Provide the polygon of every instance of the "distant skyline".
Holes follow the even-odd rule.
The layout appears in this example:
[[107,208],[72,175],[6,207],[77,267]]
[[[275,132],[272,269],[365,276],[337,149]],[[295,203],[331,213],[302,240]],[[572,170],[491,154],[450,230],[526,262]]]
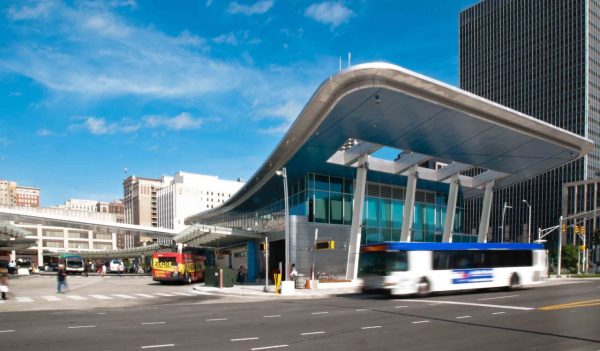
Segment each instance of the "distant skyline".
[[60,1],[17,1],[0,3],[0,178],[40,188],[42,206],[58,205],[71,198],[107,201],[122,198],[122,181],[126,176],[159,177],[181,171],[214,175],[222,179],[248,179],[269,155],[320,83],[338,71],[340,56],[345,69],[348,51],[352,53],[352,65],[379,60],[392,63],[456,86],[458,82],[458,17],[460,11],[478,2],[474,0],[372,1],[222,1],[218,0],[173,2],[114,0],[94,2]]

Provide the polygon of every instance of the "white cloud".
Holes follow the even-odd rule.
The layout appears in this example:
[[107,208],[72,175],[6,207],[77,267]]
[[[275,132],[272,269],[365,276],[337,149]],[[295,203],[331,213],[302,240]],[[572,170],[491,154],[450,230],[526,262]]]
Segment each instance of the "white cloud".
[[0,145],[5,146],[7,146],[12,143],[12,139],[11,141],[10,139],[6,137],[0,136]]
[[75,120],[83,120],[83,122],[70,125],[69,129],[73,131],[84,130],[95,135],[101,135],[122,133],[124,134],[136,132],[142,129],[165,129],[175,131],[197,129],[203,126],[206,121],[215,121],[215,119],[208,119],[194,118],[190,113],[184,112],[178,115],[170,117],[170,116],[157,115],[145,116],[136,122],[129,119],[124,119],[114,122],[108,122],[105,118],[89,116],[83,117],[76,117]]
[[231,3],[227,9],[227,12],[231,14],[242,14],[248,16],[258,14],[263,14],[269,11],[274,4],[274,0],[261,0],[251,5],[246,5],[240,4],[235,1]]
[[38,129],[35,134],[39,136],[53,136],[57,134],[50,130],[45,128],[40,128],[42,129]]
[[122,7],[129,7],[133,9],[136,9],[137,7],[137,2],[134,0],[112,0],[110,3],[111,7],[117,8]]
[[12,20],[16,21],[27,20],[31,20],[47,16],[53,5],[53,3],[49,1],[42,1],[31,7],[24,6],[18,9],[12,5],[7,12],[7,17]]
[[286,120],[291,121],[295,120],[303,108],[303,104],[297,101],[293,100],[289,100],[280,105],[265,109],[260,112],[266,116],[281,118]]
[[214,38],[213,39],[214,42],[220,44],[226,44],[234,46],[237,46],[239,42],[237,38],[234,33],[231,33],[227,34],[222,34]]
[[157,116],[150,116],[144,117],[144,121],[146,126],[150,128],[159,128],[164,127],[170,130],[174,130],[176,131],[188,129],[198,129],[204,124],[204,120],[197,118],[193,118],[189,113],[185,112],[173,117]]
[[354,15],[354,12],[348,8],[341,2],[326,1],[319,3],[310,5],[305,11],[305,15],[319,22],[336,27],[345,22]]

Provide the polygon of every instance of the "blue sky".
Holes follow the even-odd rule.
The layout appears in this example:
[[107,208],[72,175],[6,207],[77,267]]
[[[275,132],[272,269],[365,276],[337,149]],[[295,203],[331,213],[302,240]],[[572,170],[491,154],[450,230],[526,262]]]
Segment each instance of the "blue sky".
[[110,200],[122,197],[124,170],[139,176],[157,177],[183,171],[215,175],[225,179],[249,178],[269,154],[321,82],[338,71],[340,55],[346,65],[347,53],[352,52],[352,64],[379,61],[390,62],[454,85],[458,85],[458,14],[477,0],[365,1],[289,1],[279,0],[239,1],[210,0],[192,1],[108,0],[100,2],[44,1],[0,2],[0,179],[14,180],[23,185],[41,187],[43,206],[59,204],[70,198]]

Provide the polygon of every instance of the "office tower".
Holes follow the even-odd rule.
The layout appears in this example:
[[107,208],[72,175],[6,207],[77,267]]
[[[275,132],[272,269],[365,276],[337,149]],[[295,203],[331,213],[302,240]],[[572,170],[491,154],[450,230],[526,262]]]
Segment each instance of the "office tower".
[[[600,7],[598,0],[484,0],[460,13],[460,87],[473,93],[593,140],[598,145],[600,138],[599,61],[598,48]],[[600,147],[593,151],[581,159],[509,187],[495,190],[490,226],[495,241],[500,240],[502,211],[505,203],[513,208],[506,208],[505,240],[520,241],[527,237],[529,203],[532,207],[532,238],[537,229],[556,225],[561,214],[562,184],[596,177],[600,169]],[[465,202],[465,229],[469,231],[477,227],[481,205],[481,197]]]

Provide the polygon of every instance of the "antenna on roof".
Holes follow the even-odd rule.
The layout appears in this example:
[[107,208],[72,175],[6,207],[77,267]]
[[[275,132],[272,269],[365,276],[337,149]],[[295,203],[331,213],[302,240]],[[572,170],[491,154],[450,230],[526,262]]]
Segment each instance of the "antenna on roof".
[[351,65],[351,52],[348,52],[348,69]]

